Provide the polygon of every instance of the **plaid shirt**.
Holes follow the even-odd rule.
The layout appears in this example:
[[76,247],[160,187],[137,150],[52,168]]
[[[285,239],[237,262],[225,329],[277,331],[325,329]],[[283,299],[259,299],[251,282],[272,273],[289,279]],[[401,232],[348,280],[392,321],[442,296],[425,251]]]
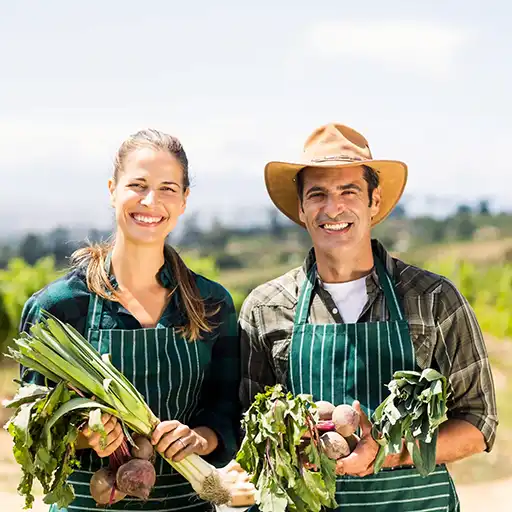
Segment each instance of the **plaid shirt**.
[[[390,256],[379,242],[373,240],[372,244],[375,252],[380,256],[394,282],[408,323],[417,363],[421,369],[434,367],[449,379],[451,396],[448,403],[449,417],[468,421],[482,431],[489,451],[493,446],[498,422],[494,386],[488,357],[482,334],[472,309],[466,300],[450,281],[443,277],[407,264]],[[256,288],[245,300],[239,317],[239,329],[241,341],[242,377],[240,396],[244,410],[248,408],[256,393],[263,391],[264,387],[280,383],[285,387],[287,380],[288,358],[296,307],[303,282],[315,259],[312,249],[304,265]],[[368,300],[357,322],[373,322],[389,320],[384,295],[375,268],[366,278]],[[332,298],[317,279],[311,306],[309,322],[315,324],[344,323]]]
[[[212,360],[209,368],[205,369],[200,407],[190,426],[206,425],[216,431],[220,439],[219,446],[208,458],[214,464],[225,464],[230,460],[238,448],[240,432],[239,428],[240,410],[238,399],[238,390],[240,383],[240,359],[236,313],[231,296],[222,286],[201,276],[193,274],[198,289],[207,309],[220,306],[219,311],[210,319],[216,327],[211,333],[203,333],[203,339],[197,343],[213,343]],[[41,319],[41,310],[45,310],[72,326],[85,336],[89,303],[91,295],[86,285],[84,271],[76,268],[38,292],[26,302],[22,315],[20,330],[28,332],[30,325]],[[140,329],[141,325],[135,317],[118,302],[105,300],[100,329]],[[180,303],[179,293],[175,292],[159,322],[159,327],[175,327],[184,325],[187,317]],[[171,290],[175,284],[170,264],[166,263],[158,273],[157,278],[162,285]],[[42,376],[31,371],[24,379],[42,383]],[[111,283],[116,286],[115,278],[111,277]]]

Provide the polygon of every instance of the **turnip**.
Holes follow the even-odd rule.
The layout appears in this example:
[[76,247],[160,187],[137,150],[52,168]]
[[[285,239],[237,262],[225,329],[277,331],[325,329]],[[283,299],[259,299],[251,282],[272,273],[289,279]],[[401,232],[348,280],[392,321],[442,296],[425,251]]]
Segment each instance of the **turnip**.
[[132,457],[140,459],[149,460],[154,460],[155,451],[153,446],[148,438],[141,435],[132,437],[136,445],[131,447],[131,453]]
[[107,505],[115,503],[125,498],[127,495],[116,488],[116,475],[114,471],[108,468],[102,468],[94,473],[90,481],[90,491],[93,498],[98,505]]
[[116,477],[116,481],[118,489],[127,494],[145,500],[147,500],[156,481],[156,473],[153,464],[147,460],[139,459],[132,459],[118,468]]
[[327,401],[318,401],[314,403],[317,407],[317,409],[319,416],[319,420],[331,420],[333,411],[334,411],[335,407],[334,405]]
[[332,416],[332,420],[335,425],[336,430],[342,437],[348,437],[356,432],[356,431],[359,426],[359,413],[349,405],[343,404],[335,407]]
[[336,460],[347,456],[350,454],[350,450],[349,446],[347,442],[339,433],[335,432],[325,432],[320,438],[320,443],[322,448],[327,456],[331,459]]

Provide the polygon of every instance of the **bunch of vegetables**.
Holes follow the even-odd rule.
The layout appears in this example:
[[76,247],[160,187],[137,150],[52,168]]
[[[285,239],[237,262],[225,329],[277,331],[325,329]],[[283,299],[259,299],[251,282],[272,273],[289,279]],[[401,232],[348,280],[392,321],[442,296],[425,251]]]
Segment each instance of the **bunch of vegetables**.
[[334,460],[338,460],[347,457],[355,448],[360,439],[355,433],[359,427],[359,414],[353,407],[347,404],[343,404],[335,406],[329,402],[325,401],[316,401],[315,405],[318,411],[319,420],[316,424],[316,429],[323,433],[320,438],[321,446],[328,457]]
[[[154,456],[148,446],[150,436],[159,422],[138,391],[111,363],[108,354],[101,356],[76,330],[46,312],[42,321],[31,327],[30,333],[22,333],[19,339],[14,340],[14,348],[9,348],[10,356],[28,369],[35,370],[57,385],[53,389],[32,385],[23,386],[13,401],[8,406],[18,408],[7,427],[14,439],[14,454],[24,473],[18,491],[26,497],[26,506],[30,507],[33,500],[31,490],[35,477],[40,481],[45,492],[45,503],[57,503],[59,507],[66,507],[74,498],[73,489],[65,480],[77,467],[75,445],[79,430],[86,422],[92,430],[106,437],[101,417],[102,411],[120,418],[125,435],[133,450],[131,455],[127,443],[111,459],[111,470],[94,475],[90,490],[103,502],[105,497],[100,488],[108,488],[110,493],[109,502],[121,500],[124,493],[146,499],[155,481],[154,468],[149,460]],[[200,457],[194,454],[179,462],[165,460],[187,479],[201,498],[222,505],[230,500],[230,494],[219,471]],[[133,453],[144,454],[144,458],[130,458]]]
[[[257,395],[251,407],[246,411],[242,423],[246,434],[236,459],[240,466],[251,475],[251,481],[256,487],[255,500],[262,512],[304,511],[317,512],[324,507],[335,508],[335,462],[327,456],[321,445],[318,430],[314,427],[319,417],[310,395],[300,395],[294,396],[290,393],[285,394],[279,384]],[[309,442],[305,442],[305,436],[309,436]]]
[[411,455],[415,466],[422,476],[426,476],[434,471],[436,464],[436,445],[438,433],[438,428],[447,418],[447,379],[434,369],[426,369],[422,372],[410,371],[403,371],[395,372],[392,380],[388,385],[390,394],[375,411],[372,417],[372,436],[380,445],[374,468],[375,474],[380,470],[387,455],[401,452],[404,439],[408,450]]

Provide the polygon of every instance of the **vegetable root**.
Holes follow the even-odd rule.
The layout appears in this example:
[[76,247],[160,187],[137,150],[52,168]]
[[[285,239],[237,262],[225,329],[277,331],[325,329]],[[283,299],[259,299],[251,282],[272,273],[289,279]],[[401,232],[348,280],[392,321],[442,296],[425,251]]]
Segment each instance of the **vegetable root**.
[[336,460],[347,456],[350,454],[350,450],[349,446],[347,442],[339,433],[335,432],[325,432],[320,438],[320,443],[322,448],[327,456],[331,459]]
[[137,497],[144,500],[147,500],[156,481],[156,473],[153,465],[149,461],[141,459],[133,459],[122,465],[117,471],[116,478],[117,486],[120,490],[128,495]]
[[139,459],[148,460],[152,461],[154,459],[155,451],[153,446],[148,438],[144,436],[138,435],[133,438],[136,445],[131,447],[131,453],[132,457]]
[[324,420],[329,421],[332,419],[332,415],[335,408],[335,406],[331,403],[327,401],[318,401],[314,403],[317,407],[317,409],[319,416],[319,420]]
[[110,505],[119,501],[125,498],[126,494],[116,488],[116,475],[114,471],[108,468],[102,468],[94,473],[90,482],[90,491],[93,498],[98,505]]
[[334,410],[332,416],[332,420],[338,433],[344,437],[348,437],[355,433],[359,425],[359,413],[354,408],[349,405],[344,404],[342,405],[338,405]]

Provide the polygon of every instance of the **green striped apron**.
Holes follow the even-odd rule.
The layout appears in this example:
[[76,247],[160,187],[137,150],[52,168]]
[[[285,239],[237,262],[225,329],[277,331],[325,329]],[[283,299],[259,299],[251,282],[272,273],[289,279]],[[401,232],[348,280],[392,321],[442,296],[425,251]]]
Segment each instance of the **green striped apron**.
[[[205,367],[211,361],[211,345],[204,342],[190,343],[180,336],[175,329],[158,324],[156,328],[144,328],[132,330],[100,328],[104,302],[100,296],[91,295],[87,324],[87,337],[92,346],[102,354],[109,353],[113,364],[132,382],[145,398],[146,402],[160,420],[176,419],[186,425],[197,411]],[[198,512],[213,511],[215,507],[200,499],[186,480],[161,458],[157,457],[155,465],[157,480],[149,499],[145,502],[139,499],[128,497],[110,507],[98,507],[89,492],[89,484],[92,474],[99,468],[108,466],[108,458],[99,458],[93,450],[84,450],[80,456],[81,468],[73,473],[68,480],[74,487],[76,498],[68,508],[68,512],[81,511],[97,512],[111,510],[118,510],[167,512],[176,511]],[[49,512],[57,512],[57,507],[52,506]]]
[[[403,314],[392,282],[381,261],[375,256],[376,267],[389,312],[389,321],[370,323],[340,324],[308,324],[309,311],[317,273],[316,265],[311,269],[303,286],[297,307],[289,355],[288,387],[291,392],[312,394],[315,401],[325,400],[335,404],[351,404],[356,399],[360,401],[362,409],[369,417],[386,396],[385,384],[390,381],[395,370],[416,369],[414,348],[410,338],[408,326]],[[341,476],[337,478],[336,489],[337,510],[359,510],[367,507],[379,512],[412,512],[459,511],[459,503],[450,475],[444,465],[438,465],[434,473],[424,478],[412,466],[383,471],[366,477]]]

